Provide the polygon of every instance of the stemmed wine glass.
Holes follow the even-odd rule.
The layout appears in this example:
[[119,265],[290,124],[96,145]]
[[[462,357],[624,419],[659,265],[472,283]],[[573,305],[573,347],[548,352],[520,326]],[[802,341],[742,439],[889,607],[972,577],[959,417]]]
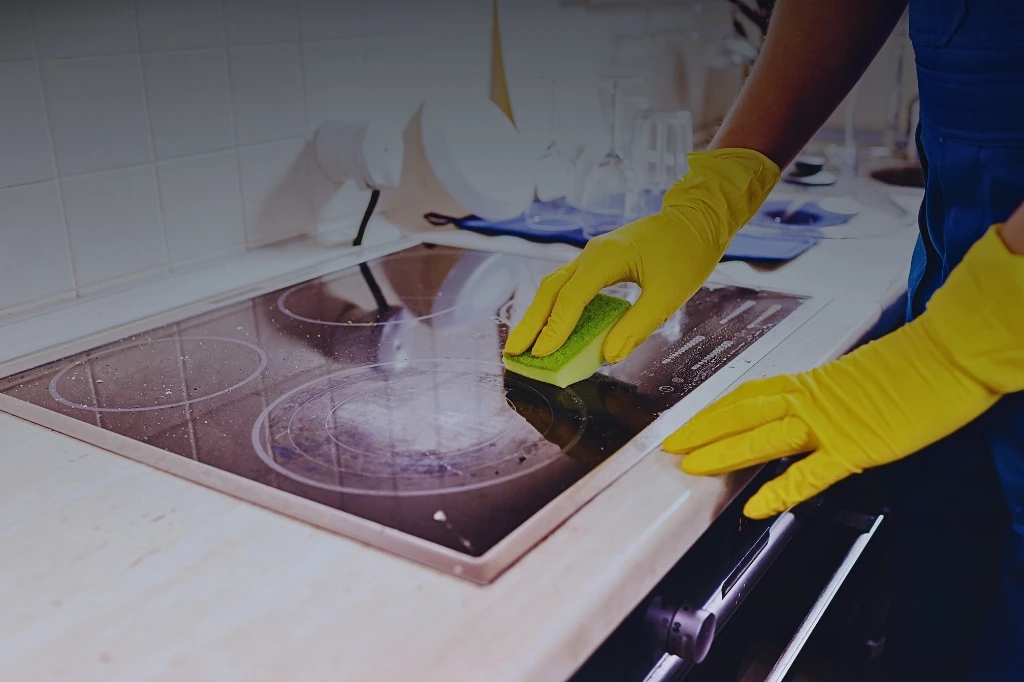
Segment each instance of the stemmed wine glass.
[[613,77],[602,79],[602,84],[611,90],[610,126],[611,130],[611,146],[607,154],[589,173],[584,184],[582,199],[583,221],[583,233],[588,239],[606,233],[640,217],[641,213],[637,193],[635,169],[626,157],[621,132],[623,124],[624,85],[641,80],[635,77]]
[[539,83],[544,92],[548,112],[548,128],[545,136],[548,143],[537,164],[536,173],[536,199],[528,210],[526,216],[527,222],[532,228],[543,231],[560,231],[569,230],[579,227],[579,219],[575,212],[567,205],[565,198],[571,189],[575,170],[574,165],[562,151],[557,141],[558,131],[555,102],[558,85],[556,80],[540,76]]

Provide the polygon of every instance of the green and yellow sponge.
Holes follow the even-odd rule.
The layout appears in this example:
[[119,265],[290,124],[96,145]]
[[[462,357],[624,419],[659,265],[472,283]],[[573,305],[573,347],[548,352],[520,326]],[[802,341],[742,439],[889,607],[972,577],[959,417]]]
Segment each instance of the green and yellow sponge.
[[564,344],[552,354],[544,357],[535,357],[530,350],[518,356],[503,354],[503,364],[509,371],[563,388],[589,377],[604,364],[602,346],[612,327],[630,307],[630,303],[622,299],[599,293],[584,309],[578,322]]

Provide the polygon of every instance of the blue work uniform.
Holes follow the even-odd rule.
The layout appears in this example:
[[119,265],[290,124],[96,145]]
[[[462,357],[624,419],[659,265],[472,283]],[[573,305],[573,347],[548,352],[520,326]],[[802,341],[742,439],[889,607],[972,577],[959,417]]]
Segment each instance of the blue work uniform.
[[[979,682],[1024,681],[1024,392],[1006,396],[973,424],[895,465],[893,584],[886,657],[893,663],[892,680],[975,680]],[[910,0],[910,35],[916,53],[921,120],[916,136],[925,176],[926,193],[919,218],[920,234],[913,254],[908,291],[908,320],[922,314],[929,298],[991,224],[1005,221],[1024,200],[1024,3],[1020,0]],[[1017,314],[1024,315],[1024,300]]]

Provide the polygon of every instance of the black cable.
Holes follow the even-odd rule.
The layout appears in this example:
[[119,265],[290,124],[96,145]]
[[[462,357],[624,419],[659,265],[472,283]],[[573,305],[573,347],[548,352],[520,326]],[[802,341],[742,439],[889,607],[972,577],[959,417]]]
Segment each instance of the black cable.
[[362,219],[356,236],[353,242],[353,246],[361,246],[367,225],[374,211],[380,195],[380,190],[374,188]]
[[382,315],[388,311],[390,307],[381,289],[371,271],[366,263],[360,263],[359,266],[361,273],[377,305],[378,311],[378,316]]

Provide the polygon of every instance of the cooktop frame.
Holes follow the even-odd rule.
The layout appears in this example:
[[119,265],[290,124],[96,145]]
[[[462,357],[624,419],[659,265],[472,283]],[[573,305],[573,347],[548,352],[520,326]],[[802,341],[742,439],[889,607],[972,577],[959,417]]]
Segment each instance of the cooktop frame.
[[[265,485],[0,393],[1,411],[168,473],[479,584],[489,584],[572,516],[578,510],[654,450],[670,434],[734,384],[774,348],[828,304],[830,299],[808,293],[772,287],[765,290],[805,298],[795,311],[656,420],[605,461],[551,501],[482,556],[473,557],[365,519]],[[543,254],[516,249],[482,248],[480,242],[446,238],[406,237],[381,245],[365,246],[337,258],[163,312],[0,363],[1,379],[140,333],[338,271],[424,243],[552,260]],[[708,283],[757,288],[749,285],[713,278]]]

